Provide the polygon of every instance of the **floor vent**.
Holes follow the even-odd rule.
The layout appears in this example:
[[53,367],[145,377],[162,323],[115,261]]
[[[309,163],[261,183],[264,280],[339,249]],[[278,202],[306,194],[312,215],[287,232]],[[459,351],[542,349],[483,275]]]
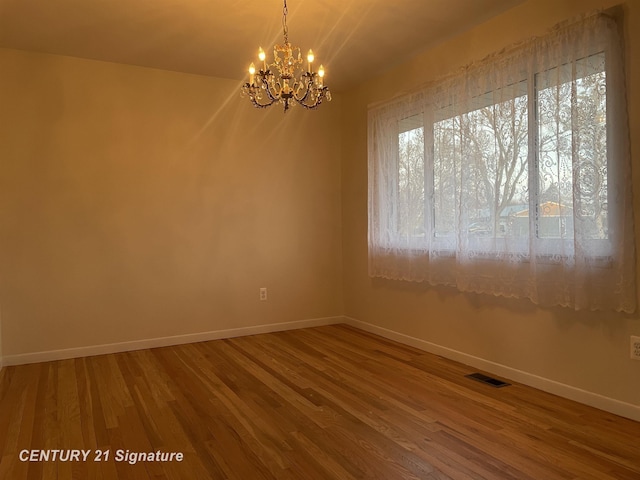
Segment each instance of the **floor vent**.
[[475,373],[467,375],[465,377],[487,384],[496,388],[500,388],[502,387],[509,386],[510,384],[494,378],[485,375],[480,373]]

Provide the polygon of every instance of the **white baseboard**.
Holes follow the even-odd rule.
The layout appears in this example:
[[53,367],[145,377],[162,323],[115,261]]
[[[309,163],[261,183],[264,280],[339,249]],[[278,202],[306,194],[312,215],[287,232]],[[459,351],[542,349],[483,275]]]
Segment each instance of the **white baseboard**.
[[329,317],[237,328],[148,339],[124,342],[65,349],[4,356],[0,361],[6,366],[18,365],[99,355],[191,343],[244,336],[276,332],[280,331],[329,325],[344,322],[344,316]]
[[229,338],[343,323],[381,336],[485,371],[538,389],[640,422],[640,406],[623,402],[497,363],[474,356],[349,317],[336,316],[329,317],[221,330],[100,345],[5,356],[0,358],[0,368],[10,366],[122,352]]
[[635,420],[640,422],[640,406],[620,401],[529,373],[426,341],[348,317],[343,317],[346,324],[419,349],[447,358],[526,385],[618,415]]

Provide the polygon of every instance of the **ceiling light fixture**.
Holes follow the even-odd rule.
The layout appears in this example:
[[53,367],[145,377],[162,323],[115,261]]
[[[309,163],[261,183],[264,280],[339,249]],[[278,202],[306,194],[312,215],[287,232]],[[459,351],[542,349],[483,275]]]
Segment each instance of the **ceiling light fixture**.
[[307,68],[305,72],[299,46],[295,47],[290,44],[288,38],[288,29],[286,21],[288,12],[286,0],[284,1],[282,25],[283,23],[284,44],[274,46],[274,62],[269,64],[266,61],[266,55],[263,49],[259,47],[258,56],[262,67],[257,71],[253,62],[249,68],[249,81],[242,86],[242,96],[248,96],[253,105],[257,108],[265,108],[277,103],[283,103],[285,113],[289,108],[297,103],[308,109],[316,109],[325,99],[330,102],[331,96],[328,87],[324,85],[324,67],[320,65],[317,72],[312,71],[315,58],[313,51],[309,50],[307,57]]

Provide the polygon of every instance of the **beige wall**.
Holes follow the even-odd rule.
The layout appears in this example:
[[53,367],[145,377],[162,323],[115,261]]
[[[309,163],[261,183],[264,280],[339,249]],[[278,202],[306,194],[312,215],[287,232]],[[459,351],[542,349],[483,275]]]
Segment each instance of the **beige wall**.
[[[339,99],[310,114],[297,108],[284,115],[280,108],[260,112],[239,96],[239,82],[135,67],[0,49],[0,299],[2,310],[2,353],[6,356],[333,316],[342,314],[341,279],[340,161]],[[269,301],[258,301],[258,289],[268,287]]]
[[[345,95],[343,105],[343,254],[345,313],[350,317],[461,353],[633,405],[640,406],[640,362],[629,359],[630,334],[640,334],[638,315],[622,315],[614,312],[580,313],[564,308],[538,308],[527,300],[522,301],[460,293],[453,289],[423,287],[416,284],[373,280],[367,277],[367,165],[366,118],[368,104],[387,100],[396,94],[415,89],[423,83],[531,36],[543,33],[557,23],[580,13],[614,5],[615,1],[579,0],[530,0],[504,14],[423,54]],[[634,170],[636,230],[640,231],[640,67],[637,61],[628,69],[629,103]],[[625,4],[628,58],[640,58],[640,2],[634,0]]]

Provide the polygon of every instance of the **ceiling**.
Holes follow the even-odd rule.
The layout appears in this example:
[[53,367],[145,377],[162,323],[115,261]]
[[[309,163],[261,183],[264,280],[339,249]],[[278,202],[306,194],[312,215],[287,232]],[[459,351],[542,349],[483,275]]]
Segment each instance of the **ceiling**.
[[[282,0],[0,0],[0,47],[65,55],[240,80],[244,77],[249,63],[256,60],[258,46],[262,46],[270,57],[271,45],[282,42]],[[304,52],[313,47],[317,61],[324,64],[327,73],[326,82],[333,91],[342,91],[358,84],[363,78],[384,70],[431,46],[467,29],[522,2],[517,0],[288,0],[289,41]]]

